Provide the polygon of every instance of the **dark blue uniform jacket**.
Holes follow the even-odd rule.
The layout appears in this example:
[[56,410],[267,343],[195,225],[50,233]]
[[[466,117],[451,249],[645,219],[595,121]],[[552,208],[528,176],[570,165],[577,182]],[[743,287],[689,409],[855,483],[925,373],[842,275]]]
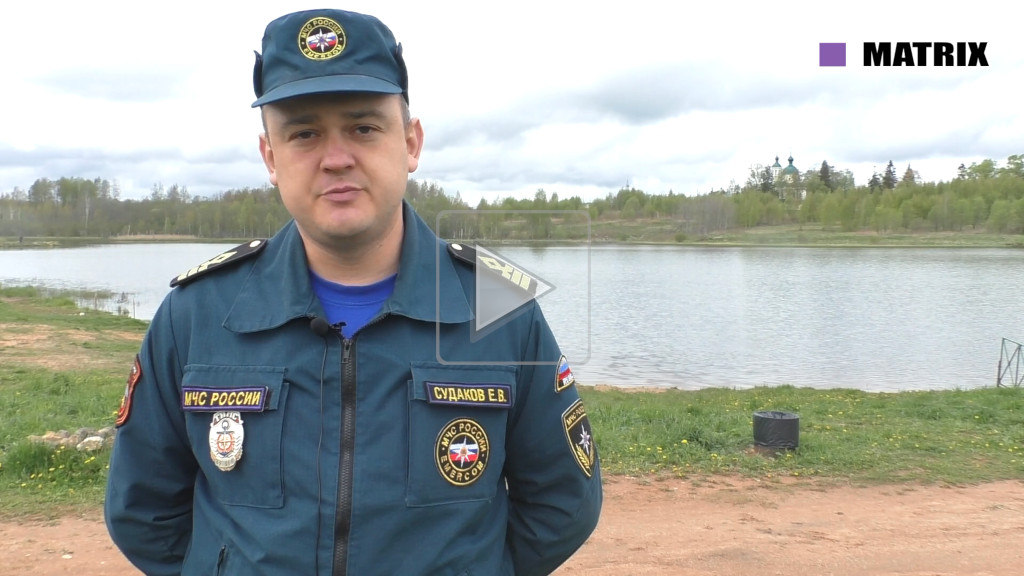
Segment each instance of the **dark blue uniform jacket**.
[[[325,315],[311,288],[303,245],[294,223],[287,225],[257,254],[201,274],[170,292],[155,315],[141,348],[112,457],[105,507],[107,526],[117,545],[136,566],[149,575],[480,575],[546,575],[567,559],[595,529],[602,498],[599,464],[585,412],[553,335],[534,301],[481,337],[471,335],[475,287],[472,267],[450,256],[447,248],[406,204],[401,261],[394,291],[378,316],[349,340],[333,330],[311,329],[311,319]],[[217,468],[217,459],[234,463],[227,471]]]

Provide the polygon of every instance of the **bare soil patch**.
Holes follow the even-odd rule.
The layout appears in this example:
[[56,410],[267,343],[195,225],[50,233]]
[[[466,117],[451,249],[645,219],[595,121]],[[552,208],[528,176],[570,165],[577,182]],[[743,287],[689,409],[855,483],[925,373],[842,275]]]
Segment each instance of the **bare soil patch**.
[[[964,487],[893,485],[868,487],[826,486],[816,483],[760,482],[756,480],[714,477],[701,480],[653,480],[613,477],[606,479],[604,511],[596,533],[556,575],[619,576],[749,576],[753,575],[820,576],[1018,576],[1024,565],[1024,481],[1005,481]],[[99,511],[87,516],[64,517],[54,521],[10,520],[0,522],[0,574],[47,576],[70,574],[85,576],[137,575],[108,539]]]
[[110,330],[99,332],[69,329],[58,329],[45,325],[0,324],[0,355],[12,361],[54,370],[85,369],[103,369],[124,367],[126,373],[130,366],[124,361],[114,367],[108,355],[98,354],[89,348],[89,344],[100,344],[104,342],[137,342],[142,338],[138,333]]

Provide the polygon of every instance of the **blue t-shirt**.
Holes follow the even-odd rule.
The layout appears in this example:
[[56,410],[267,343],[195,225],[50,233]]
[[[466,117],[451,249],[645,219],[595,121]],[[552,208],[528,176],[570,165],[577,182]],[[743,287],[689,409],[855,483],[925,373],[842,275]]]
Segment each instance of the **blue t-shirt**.
[[333,326],[343,321],[342,333],[345,338],[350,338],[378,314],[383,304],[393,292],[397,275],[392,275],[374,284],[355,286],[339,284],[323,279],[310,270],[310,276],[313,289],[324,307],[328,322]]

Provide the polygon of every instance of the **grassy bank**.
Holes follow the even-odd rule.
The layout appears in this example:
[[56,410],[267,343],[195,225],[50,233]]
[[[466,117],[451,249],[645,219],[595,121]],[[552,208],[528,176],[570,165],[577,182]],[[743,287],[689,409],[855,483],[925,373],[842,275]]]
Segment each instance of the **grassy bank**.
[[33,288],[0,288],[0,515],[41,512],[84,507],[93,508],[101,501],[109,452],[84,453],[73,450],[57,450],[27,441],[27,436],[60,430],[97,429],[111,425],[123,391],[125,379],[146,327],[142,321],[77,307],[70,296],[47,296]]
[[669,219],[637,219],[616,221],[594,221],[591,226],[591,240],[597,243],[640,243],[712,246],[796,246],[819,247],[1001,247],[1024,248],[1024,235],[1006,234],[995,234],[974,230],[955,232],[888,232],[860,231],[844,232],[835,227],[824,227],[818,224],[761,226],[703,233],[681,231],[679,222]]
[[110,244],[181,243],[242,243],[250,238],[211,238],[183,235],[154,235],[128,235],[109,237],[6,237],[0,236],[0,250],[68,248]]
[[[905,482],[971,483],[1024,477],[1024,389],[1014,388],[886,393],[872,393],[846,389],[820,390],[782,386],[745,390],[715,389],[637,393],[619,390],[585,390],[585,400],[606,471],[616,474],[669,474],[682,476],[727,473],[761,477],[817,477],[858,483]],[[799,449],[768,455],[753,450],[752,413],[766,410],[791,412],[799,415]]]
[[[844,232],[835,227],[824,227],[818,224],[762,226],[704,233],[687,232],[681,229],[680,223],[673,219],[596,220],[589,224],[590,241],[597,244],[658,244],[714,246],[897,247],[983,247],[1024,248],[1024,234],[996,234],[970,229],[958,232],[886,232],[864,231]],[[116,243],[181,242],[240,243],[249,238],[224,239],[169,235],[138,235],[106,238],[84,238],[34,237],[28,238],[0,237],[0,250],[9,249],[69,248],[87,245]],[[580,227],[562,239],[539,240],[528,243],[544,244],[577,243],[586,237],[587,229]],[[513,240],[510,244],[524,244],[523,240]]]
[[[713,389],[690,391],[637,392],[583,387],[582,391],[606,474],[697,477],[718,474],[738,474],[767,479],[791,477],[862,483],[887,482],[971,483],[1024,477],[1024,389],[984,389],[965,391],[870,393],[851,390],[818,390],[785,386],[747,390]],[[62,430],[111,426],[131,363],[146,328],[142,321],[77,308],[69,297],[47,297],[30,288],[0,289],[0,517],[24,514],[59,514],[78,509],[94,509],[101,503],[109,452],[83,453],[72,450],[56,450],[28,442],[27,436]],[[800,448],[770,456],[752,450],[752,412],[763,410],[791,411],[800,415]]]

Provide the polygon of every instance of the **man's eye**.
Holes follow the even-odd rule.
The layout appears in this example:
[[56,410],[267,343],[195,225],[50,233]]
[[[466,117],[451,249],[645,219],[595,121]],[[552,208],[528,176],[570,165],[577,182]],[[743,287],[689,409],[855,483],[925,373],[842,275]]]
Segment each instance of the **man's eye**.
[[307,130],[305,131],[301,131],[295,134],[294,137],[296,139],[308,139],[314,137],[315,133],[312,131]]
[[356,132],[361,135],[367,135],[371,134],[374,130],[373,126],[360,126],[356,128]]

